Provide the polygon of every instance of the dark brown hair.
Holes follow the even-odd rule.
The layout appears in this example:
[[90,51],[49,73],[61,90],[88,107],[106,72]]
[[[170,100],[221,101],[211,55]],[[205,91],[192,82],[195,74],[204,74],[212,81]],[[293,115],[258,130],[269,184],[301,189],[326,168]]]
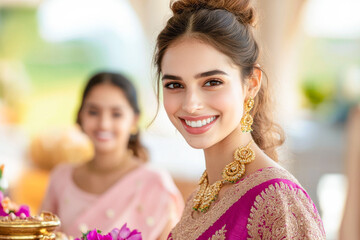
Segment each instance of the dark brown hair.
[[[173,15],[168,21],[165,27],[158,36],[154,61],[157,68],[157,78],[156,91],[159,98],[161,67],[163,57],[168,47],[175,42],[188,37],[197,39],[211,45],[232,59],[234,63],[240,67],[243,79],[243,84],[246,84],[246,80],[253,74],[254,67],[261,70],[257,65],[259,57],[259,47],[253,35],[253,29],[256,20],[254,8],[250,4],[250,0],[182,0],[178,1],[173,1],[170,5]],[[252,113],[254,119],[252,136],[257,145],[269,156],[277,162],[278,159],[276,148],[284,142],[284,136],[282,128],[273,122],[272,113],[272,106],[268,88],[268,81],[263,81],[262,85],[255,99],[255,104]]]
[[[140,115],[140,109],[138,103],[137,95],[136,90],[132,83],[124,76],[118,73],[106,72],[99,72],[91,77],[87,83],[83,92],[81,103],[79,110],[78,110],[76,122],[81,126],[80,115],[85,100],[92,88],[100,84],[111,84],[119,88],[124,94],[129,103],[133,110],[136,115]],[[140,139],[140,133],[139,131],[135,134],[131,134],[129,140],[128,145],[128,149],[132,150],[135,156],[139,158],[144,161],[148,161],[148,156],[146,148],[141,144]]]

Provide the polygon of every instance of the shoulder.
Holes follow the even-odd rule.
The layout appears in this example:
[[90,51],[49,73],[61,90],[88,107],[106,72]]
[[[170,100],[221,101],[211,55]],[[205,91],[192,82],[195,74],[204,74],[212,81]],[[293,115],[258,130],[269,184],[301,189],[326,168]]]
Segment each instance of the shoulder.
[[278,182],[285,182],[291,185],[297,186],[301,187],[301,186],[297,179],[290,173],[286,170],[282,168],[274,167],[269,167],[260,169],[252,173],[241,180],[236,185],[236,189],[239,193],[239,197],[243,197],[241,196],[250,192],[253,194],[256,194],[260,192],[269,185]]
[[73,167],[72,165],[68,164],[59,164],[51,171],[50,178],[48,184],[47,191],[44,202],[43,203],[43,209],[48,209],[48,210],[52,209],[52,211],[55,211],[54,206],[50,206],[49,204],[54,204],[59,200],[59,196],[61,196],[64,190],[69,184],[68,184],[71,179],[71,174]]
[[144,164],[144,165],[140,167],[139,171],[143,180],[147,186],[151,186],[152,188],[156,187],[161,188],[170,193],[174,194],[178,194],[178,190],[171,176],[167,171],[163,169],[159,169],[147,164]]
[[72,174],[74,167],[74,165],[67,163],[65,164],[60,164],[55,167],[52,171],[50,175],[49,189],[59,194],[59,193],[63,191],[66,187],[72,180]]
[[51,179],[55,179],[62,178],[62,179],[66,176],[70,174],[73,170],[74,169],[74,165],[67,163],[57,165],[52,171],[51,174]]
[[257,195],[251,208],[247,226],[250,239],[268,238],[273,239],[293,238],[300,239],[325,239],[325,234],[320,216],[314,204],[306,192],[294,179],[289,179],[287,172],[279,178],[270,179],[263,184],[265,184]]

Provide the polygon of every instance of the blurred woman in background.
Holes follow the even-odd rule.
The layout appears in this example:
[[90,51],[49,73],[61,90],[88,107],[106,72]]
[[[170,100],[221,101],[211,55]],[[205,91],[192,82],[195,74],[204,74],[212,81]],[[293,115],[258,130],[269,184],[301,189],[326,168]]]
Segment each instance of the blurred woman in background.
[[127,223],[129,228],[140,230],[144,239],[163,239],[178,220],[183,208],[183,202],[182,197],[168,174],[151,169],[147,164],[147,152],[140,142],[138,126],[140,111],[134,86],[123,75],[107,72],[103,72],[95,75],[89,80],[85,88],[77,118],[77,122],[93,143],[95,152],[94,156],[89,162],[79,165],[62,164],[53,171],[47,193],[43,203],[42,210],[50,211],[58,215],[62,222],[60,230],[66,234],[74,236],[81,236],[81,232],[96,228],[108,232]]

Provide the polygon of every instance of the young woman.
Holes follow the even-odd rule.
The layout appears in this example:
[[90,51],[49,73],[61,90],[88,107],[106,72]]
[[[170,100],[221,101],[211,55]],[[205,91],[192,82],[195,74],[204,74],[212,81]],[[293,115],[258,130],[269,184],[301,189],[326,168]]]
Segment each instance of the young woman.
[[189,197],[182,217],[167,239],[326,239],[321,219],[315,206],[306,192],[292,175],[277,164],[276,147],[282,144],[283,140],[282,130],[271,119],[272,107],[269,98],[268,84],[263,80],[262,71],[258,63],[259,48],[252,32],[254,21],[254,10],[250,5],[248,0],[182,0],[171,3],[173,15],[168,21],[166,26],[158,36],[155,60],[159,76],[158,87],[162,87],[164,106],[168,116],[172,123],[192,147],[205,150],[206,169],[199,182],[199,188]]
[[79,166],[65,165],[58,166],[52,174],[47,194],[43,203],[43,210],[48,210],[58,215],[62,222],[60,230],[66,234],[76,237],[81,236],[81,232],[96,228],[108,233],[115,227],[120,227],[125,223],[132,229],[140,230],[144,239],[164,239],[179,219],[183,208],[183,201],[169,174],[153,170],[145,164],[147,159],[146,151],[140,142],[137,127],[140,112],[135,89],[131,83],[122,75],[104,72],[94,75],[86,85],[78,115],[77,122],[93,143],[95,154],[92,160]]

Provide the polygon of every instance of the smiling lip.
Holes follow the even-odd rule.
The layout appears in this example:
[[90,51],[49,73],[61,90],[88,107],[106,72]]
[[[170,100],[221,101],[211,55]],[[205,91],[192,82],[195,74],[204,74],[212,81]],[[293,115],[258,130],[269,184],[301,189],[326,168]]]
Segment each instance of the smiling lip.
[[97,141],[102,142],[106,142],[112,140],[113,136],[113,134],[108,132],[97,132],[95,135],[95,136],[97,140]]
[[207,132],[214,124],[217,120],[218,118],[219,117],[214,115],[212,116],[192,117],[180,117],[181,122],[186,131],[191,134],[201,134]]

